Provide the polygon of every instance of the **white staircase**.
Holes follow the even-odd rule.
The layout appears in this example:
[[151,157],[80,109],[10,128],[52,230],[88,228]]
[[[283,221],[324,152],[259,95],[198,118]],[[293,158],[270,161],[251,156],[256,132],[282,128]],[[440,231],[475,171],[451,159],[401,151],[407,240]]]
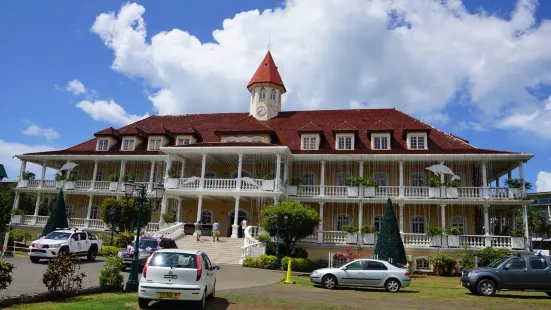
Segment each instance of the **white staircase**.
[[234,238],[220,237],[220,241],[212,242],[212,236],[202,236],[200,242],[196,242],[196,237],[192,235],[187,235],[179,239],[176,242],[179,249],[201,250],[207,254],[214,265],[219,264],[240,265],[241,256],[244,239],[240,238]]

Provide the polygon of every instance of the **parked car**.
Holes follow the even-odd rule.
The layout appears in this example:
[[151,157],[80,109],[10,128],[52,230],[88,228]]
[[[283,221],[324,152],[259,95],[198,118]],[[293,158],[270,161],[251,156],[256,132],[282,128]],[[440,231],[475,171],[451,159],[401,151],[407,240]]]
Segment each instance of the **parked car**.
[[220,267],[212,265],[206,253],[194,250],[169,249],[167,250],[158,250],[148,259],[144,267],[139,285],[139,293],[138,297],[139,307],[142,309],[146,309],[151,301],[165,300],[193,302],[197,308],[204,309],[207,298],[214,298],[216,285],[216,272]]
[[102,243],[103,242],[88,232],[82,230],[65,228],[67,229],[59,229],[52,232],[46,236],[32,242],[29,248],[29,257],[32,263],[38,263],[42,259],[48,259],[55,258],[60,253],[74,253],[80,256],[86,256],[89,261],[95,260],[98,252],[101,250]]
[[311,282],[321,285],[328,289],[333,289],[338,286],[384,287],[389,292],[398,292],[400,288],[409,286],[411,282],[410,275],[405,267],[398,266],[382,260],[366,259],[358,259],[338,268],[326,268],[315,270],[310,275]]
[[[171,239],[167,238],[144,238],[140,239],[138,260],[139,268],[142,269],[146,262],[149,257],[156,251],[162,249],[176,249],[178,248],[175,241]],[[124,264],[123,271],[131,267],[135,242],[132,242],[127,248],[118,252],[117,257],[123,258]]]
[[539,255],[519,255],[513,256],[506,256],[499,259],[485,267],[481,267],[469,269],[462,272],[461,285],[469,290],[474,294],[478,294],[486,296],[493,296],[498,291],[505,290],[528,291],[537,291],[544,292],[551,297],[551,257]]

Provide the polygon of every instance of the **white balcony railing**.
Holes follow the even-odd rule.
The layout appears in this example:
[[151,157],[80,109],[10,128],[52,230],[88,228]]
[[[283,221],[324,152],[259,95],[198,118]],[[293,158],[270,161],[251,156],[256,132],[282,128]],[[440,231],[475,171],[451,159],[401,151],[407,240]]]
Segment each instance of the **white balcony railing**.
[[399,186],[378,186],[375,191],[376,197],[388,198],[389,197],[398,197],[399,195]]
[[103,191],[107,191],[109,190],[109,186],[110,182],[108,181],[96,181],[95,184],[95,190]]
[[56,186],[56,181],[54,180],[44,180],[43,183],[42,188],[55,188]]
[[404,246],[408,246],[427,247],[430,245],[430,239],[426,234],[408,233],[402,233],[402,238],[404,245]]
[[324,191],[326,196],[335,197],[347,197],[347,195],[348,191],[346,186],[324,186],[325,190]]
[[78,190],[90,190],[91,188],[91,181],[82,181],[80,180],[75,182],[75,189]]
[[236,179],[204,179],[204,189],[228,190],[235,190],[236,188]]
[[320,194],[320,186],[316,185],[299,185],[297,191],[297,196],[319,196]]

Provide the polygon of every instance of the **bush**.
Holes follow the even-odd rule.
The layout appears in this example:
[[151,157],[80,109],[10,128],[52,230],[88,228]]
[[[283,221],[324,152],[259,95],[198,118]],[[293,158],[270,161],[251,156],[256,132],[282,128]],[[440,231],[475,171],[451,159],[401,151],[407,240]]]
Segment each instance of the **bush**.
[[0,262],[0,291],[7,289],[7,287],[11,284],[12,280],[12,275],[14,267],[14,265],[6,262],[2,259]]
[[129,245],[134,241],[135,234],[130,232],[124,232],[115,236],[114,241],[114,246],[120,248],[125,248]]
[[429,263],[432,264],[438,274],[441,275],[450,276],[454,274],[456,266],[457,266],[457,262],[456,258],[445,253],[439,253],[434,257],[429,258]]
[[117,255],[119,251],[124,249],[125,248],[120,248],[113,246],[102,246],[101,250],[98,252],[98,256],[107,257],[112,257]]
[[122,290],[123,286],[124,279],[122,275],[121,276],[120,271],[124,266],[124,262],[122,258],[113,257],[109,257],[105,265],[103,270],[101,270],[99,279],[99,283],[102,288],[106,288],[112,290]]
[[73,297],[82,289],[82,282],[86,274],[80,271],[80,261],[77,255],[73,253],[62,253],[48,263],[48,267],[44,273],[42,281],[47,288],[49,292],[54,294],[54,297],[66,296]]
[[27,240],[27,241],[32,239],[32,235],[28,232],[22,229],[12,229],[9,233],[9,245],[13,245],[14,240],[15,241],[22,242],[22,241]]
[[316,269],[314,262],[312,260],[305,258],[298,258],[284,257],[281,262],[280,270],[287,270],[288,266],[289,260],[291,260],[291,270],[297,272],[310,272]]
[[359,229],[356,225],[350,224],[346,224],[348,225],[344,225],[342,228],[343,231],[349,234],[354,234],[358,233]]
[[354,253],[351,251],[351,247],[346,247],[344,252],[338,252],[333,255],[333,264],[335,267],[339,267],[347,263],[357,259],[359,258],[359,255]]
[[175,223],[177,220],[175,215],[171,213],[170,214],[166,213],[163,213],[161,217],[164,223]]
[[296,247],[293,251],[291,256],[294,258],[308,258],[308,253],[304,248],[300,247]]
[[258,258],[250,256],[248,256],[243,260],[243,264],[241,264],[245,267],[258,268]]
[[109,244],[111,239],[111,235],[110,234],[102,233],[97,233],[99,234],[94,234],[98,240],[101,240],[103,245],[107,245]]
[[314,270],[323,268],[327,268],[329,265],[328,260],[319,258],[321,259],[317,259],[313,260]]
[[271,255],[261,254],[258,258],[257,268],[268,269],[275,269],[277,265],[277,261],[276,257]]
[[488,247],[483,249],[476,252],[476,256],[480,259],[478,264],[481,268],[481,266],[486,266],[492,262],[500,258],[509,254],[509,250],[505,249],[496,249],[492,247]]
[[465,248],[460,257],[460,265],[462,270],[470,269],[475,267],[475,263],[476,251],[470,250],[466,248]]

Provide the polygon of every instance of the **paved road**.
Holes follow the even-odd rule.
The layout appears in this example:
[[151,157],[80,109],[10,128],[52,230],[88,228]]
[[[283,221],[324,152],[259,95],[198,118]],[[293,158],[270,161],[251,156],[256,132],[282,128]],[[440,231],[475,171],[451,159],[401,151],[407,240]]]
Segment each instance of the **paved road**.
[[[14,270],[12,283],[7,290],[0,291],[0,298],[8,296],[18,296],[22,294],[31,294],[45,292],[46,288],[41,281],[42,275],[46,269],[47,265],[47,261],[41,261],[37,264],[32,264],[28,258],[18,257],[6,258],[5,260],[15,265],[16,269]],[[223,265],[217,273],[217,290],[234,289],[261,286],[271,284],[280,281],[284,275],[280,272],[258,269],[243,268],[238,266]],[[94,262],[82,261],[81,271],[87,273],[83,283],[84,287],[98,286],[100,272],[105,262],[105,258],[100,257]],[[128,271],[122,273],[127,281]]]

